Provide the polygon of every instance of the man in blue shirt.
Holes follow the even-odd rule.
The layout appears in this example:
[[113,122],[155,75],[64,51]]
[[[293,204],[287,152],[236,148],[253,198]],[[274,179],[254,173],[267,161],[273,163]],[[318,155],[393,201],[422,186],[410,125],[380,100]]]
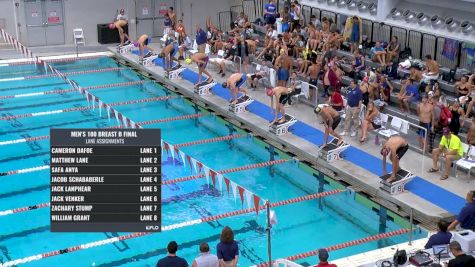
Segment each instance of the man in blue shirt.
[[344,126],[344,132],[340,134],[342,136],[346,135],[350,129],[351,123],[352,121],[354,129],[351,132],[351,137],[356,136],[356,128],[359,124],[359,114],[362,102],[363,97],[362,92],[355,81],[353,79],[350,83],[350,87],[348,88],[347,99],[346,114]]
[[450,243],[450,240],[452,236],[451,232],[447,232],[448,226],[449,226],[447,222],[443,220],[440,220],[437,225],[439,230],[437,233],[431,236],[425,246],[425,249],[428,249],[434,247],[432,246],[441,245],[445,245]]
[[382,48],[381,42],[377,41],[375,44],[375,46],[371,48],[371,59],[375,62],[380,63],[383,67],[386,66],[386,60],[385,62],[386,56],[386,52],[384,48],[383,46]]
[[175,241],[171,241],[167,246],[168,255],[157,262],[156,267],[187,267],[189,266],[185,259],[184,259],[175,255],[178,249],[178,245]]
[[199,24],[197,24],[196,27],[196,37],[195,39],[198,46],[198,52],[203,53],[205,53],[205,48],[207,41],[207,35],[205,31],[203,30]]
[[465,207],[463,207],[458,216],[456,220],[455,220],[449,225],[448,230],[454,230],[460,223],[460,228],[467,229],[475,229],[475,191],[469,191],[466,196],[466,199],[467,203]]
[[409,112],[410,108],[409,103],[415,103],[419,102],[419,98],[420,98],[419,94],[419,90],[417,85],[413,79],[409,79],[406,85],[405,89],[405,93],[401,92],[400,100],[401,98],[400,104],[401,110],[404,112]]
[[277,10],[274,0],[270,0],[268,4],[265,5],[265,11],[264,18],[266,22],[266,24],[270,25],[274,25],[275,21],[276,21],[275,16],[276,18],[276,10]]

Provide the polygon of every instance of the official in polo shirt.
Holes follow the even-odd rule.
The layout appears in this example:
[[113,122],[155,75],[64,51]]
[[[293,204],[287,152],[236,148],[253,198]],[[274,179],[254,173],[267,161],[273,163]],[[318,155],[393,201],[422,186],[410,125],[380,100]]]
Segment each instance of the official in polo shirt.
[[455,230],[457,226],[461,225],[460,226],[460,228],[467,229],[475,229],[475,191],[469,191],[466,196],[466,199],[467,203],[465,207],[463,207],[456,219],[449,225],[448,230]]
[[437,245],[445,245],[449,244],[452,237],[451,233],[447,231],[448,229],[449,224],[445,221],[443,220],[439,220],[438,224],[438,229],[439,231],[431,236],[425,246],[425,249],[429,249]]
[[353,122],[353,128],[351,132],[351,137],[356,136],[356,129],[359,124],[359,114],[363,98],[362,92],[356,82],[353,79],[350,83],[350,87],[348,88],[347,99],[346,114],[344,126],[344,132],[340,136],[346,136],[349,130],[350,130],[351,122]]
[[199,24],[197,24],[196,27],[196,37],[195,39],[198,46],[198,52],[203,53],[205,53],[205,48],[207,41],[207,35],[205,31],[203,30]]
[[459,159],[463,156],[463,149],[462,144],[460,138],[450,132],[450,128],[446,127],[442,129],[443,135],[439,144],[439,148],[433,149],[432,154],[433,164],[432,168],[428,170],[429,173],[438,172],[439,170],[437,165],[440,157],[445,157],[445,169],[443,174],[440,179],[444,180],[448,179],[449,175],[449,171],[451,170],[453,162]]

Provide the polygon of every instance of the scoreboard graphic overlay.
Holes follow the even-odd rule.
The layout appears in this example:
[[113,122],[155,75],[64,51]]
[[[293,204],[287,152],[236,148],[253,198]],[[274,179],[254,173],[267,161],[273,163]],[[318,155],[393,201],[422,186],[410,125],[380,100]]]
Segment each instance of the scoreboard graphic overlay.
[[51,199],[50,212],[51,232],[157,232],[161,230],[161,138],[160,129],[50,129],[51,143],[50,149],[51,159],[50,169],[51,175]]

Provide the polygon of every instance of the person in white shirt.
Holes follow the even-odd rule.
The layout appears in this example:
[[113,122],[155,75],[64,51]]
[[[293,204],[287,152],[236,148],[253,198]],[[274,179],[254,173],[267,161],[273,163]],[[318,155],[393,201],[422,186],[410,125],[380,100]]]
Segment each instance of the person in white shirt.
[[128,17],[125,13],[125,10],[124,9],[120,9],[119,13],[116,18],[116,21],[123,20],[128,21]]
[[200,244],[200,255],[196,258],[194,260],[192,264],[192,267],[218,267],[219,265],[218,258],[216,255],[210,254],[209,249],[209,245],[205,242],[204,242]]

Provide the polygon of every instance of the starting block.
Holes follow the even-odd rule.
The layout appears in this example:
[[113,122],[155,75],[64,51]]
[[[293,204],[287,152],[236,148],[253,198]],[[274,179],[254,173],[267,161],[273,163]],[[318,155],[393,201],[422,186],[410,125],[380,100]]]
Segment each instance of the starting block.
[[230,104],[229,106],[229,110],[235,113],[241,113],[246,111],[246,107],[254,101],[255,100],[246,95],[243,95],[237,99],[239,101],[235,104]]
[[277,123],[279,122],[274,123],[269,126],[269,131],[279,136],[285,134],[289,132],[289,128],[294,125],[297,121],[294,117],[288,114],[285,115],[286,121],[283,123]]
[[180,66],[178,66],[166,71],[166,76],[167,74],[168,79],[172,80],[173,79],[177,79],[181,73],[186,69]]
[[215,86],[216,84],[216,82],[207,82],[205,81],[195,86],[195,88],[194,92],[201,96],[206,95],[211,95],[211,88]]
[[130,52],[134,48],[134,44],[132,43],[126,45],[120,46],[117,47],[117,51],[121,54],[125,54]]
[[144,66],[150,66],[154,65],[154,62],[153,61],[158,58],[158,55],[155,54],[147,57],[145,57],[141,60],[139,60],[139,63]]
[[333,138],[328,144],[320,148],[319,157],[326,161],[330,163],[336,160],[341,159],[340,154],[350,146],[345,142],[344,142],[339,145],[338,144],[338,140],[337,138]]
[[415,175],[405,170],[401,169],[396,174],[396,180],[391,183],[385,182],[389,178],[391,174],[387,174],[379,177],[383,180],[380,181],[380,189],[389,193],[392,195],[396,195],[405,191],[404,186],[413,179],[414,179]]

